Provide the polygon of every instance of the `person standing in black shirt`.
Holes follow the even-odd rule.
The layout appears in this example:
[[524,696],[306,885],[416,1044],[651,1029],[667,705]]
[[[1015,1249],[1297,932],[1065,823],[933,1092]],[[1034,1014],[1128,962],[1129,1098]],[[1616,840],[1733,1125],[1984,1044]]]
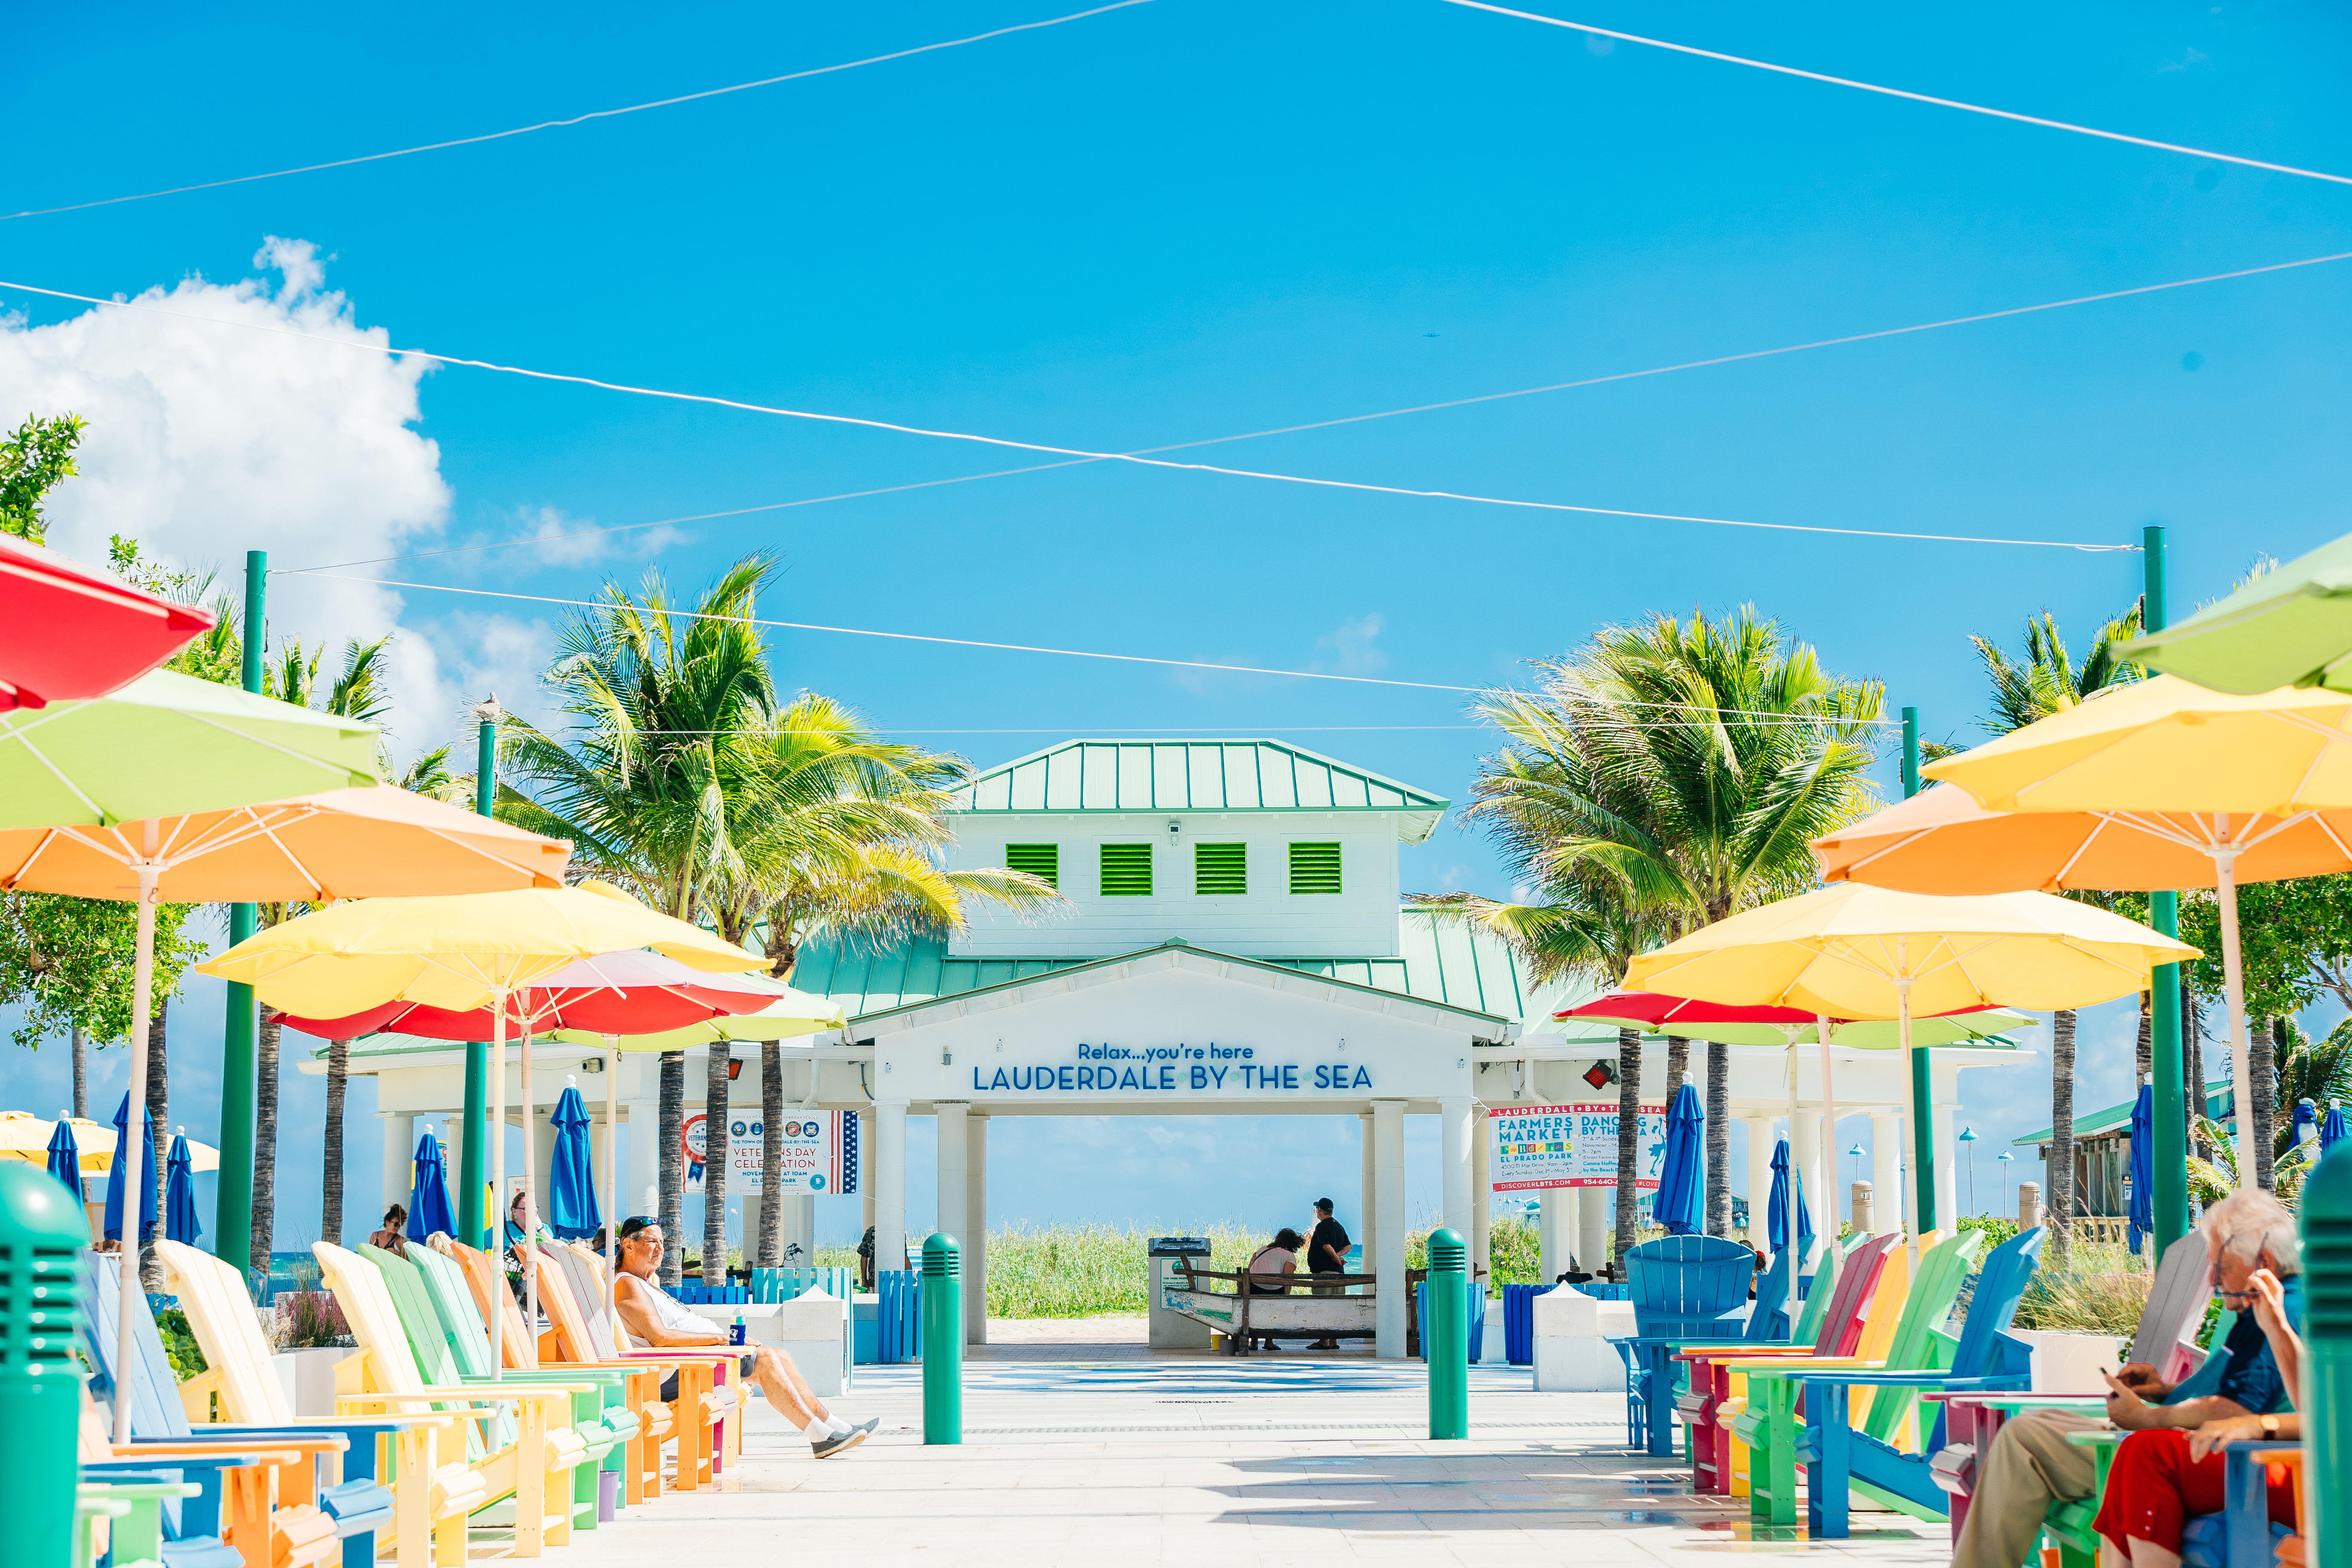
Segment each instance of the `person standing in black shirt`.
[[[1311,1275],[1339,1275],[1345,1274],[1348,1256],[1352,1244],[1348,1234],[1333,1216],[1333,1203],[1328,1197],[1317,1200],[1314,1205],[1315,1220],[1308,1246],[1308,1269]],[[1310,1343],[1307,1349],[1336,1350],[1340,1347],[1336,1340],[1327,1339]]]

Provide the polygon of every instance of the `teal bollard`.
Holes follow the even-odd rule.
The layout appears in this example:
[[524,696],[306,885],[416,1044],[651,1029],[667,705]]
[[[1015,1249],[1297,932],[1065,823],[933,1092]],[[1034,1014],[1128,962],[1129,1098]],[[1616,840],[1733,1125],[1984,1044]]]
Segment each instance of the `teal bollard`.
[[1427,1305],[1428,1321],[1422,1326],[1427,1350],[1430,1438],[1457,1439],[1467,1437],[1469,1282],[1466,1247],[1461,1236],[1448,1227],[1433,1231],[1428,1241]]
[[952,1237],[936,1233],[924,1240],[920,1264],[921,1356],[923,1384],[923,1441],[926,1446],[961,1445],[961,1434],[962,1300],[959,1246]]
[[2306,1386],[2294,1399],[2303,1413],[2305,1474],[2303,1491],[2309,1506],[2312,1540],[2306,1543],[2306,1563],[2333,1568],[2352,1561],[2352,1144],[2340,1144],[2321,1161],[2304,1188],[2301,1220],[2305,1245]]
[[10,1497],[8,1546],[0,1550],[0,1561],[61,1567],[74,1560],[81,1367],[75,1352],[81,1321],[79,1289],[89,1228],[73,1194],[38,1165],[10,1161],[0,1163],[0,1476],[6,1476]]

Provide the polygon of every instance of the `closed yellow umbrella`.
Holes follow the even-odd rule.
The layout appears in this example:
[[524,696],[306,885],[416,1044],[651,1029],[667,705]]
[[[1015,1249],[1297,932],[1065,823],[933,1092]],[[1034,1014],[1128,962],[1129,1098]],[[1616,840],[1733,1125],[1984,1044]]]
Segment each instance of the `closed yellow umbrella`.
[[[503,1128],[507,1001],[510,993],[583,958],[647,947],[705,973],[741,973],[763,968],[767,961],[693,925],[649,909],[616,887],[590,880],[575,886],[435,898],[370,899],[339,905],[265,931],[197,967],[199,973],[252,984],[263,1003],[305,1017],[337,1018],[400,1000],[460,1011],[493,1008],[492,1128]],[[524,1160],[532,1165],[535,1118],[528,1112],[531,1036],[525,1030],[520,1063],[525,1086]],[[504,1138],[492,1135],[493,1190],[504,1187]],[[524,1248],[530,1303],[535,1308],[536,1247]],[[500,1363],[495,1314],[488,1329],[494,1377]]]
[[[2352,866],[2352,696],[2325,689],[2284,689],[2251,696],[2222,694],[2168,675],[2118,688],[1923,771],[1962,790],[1988,812],[2066,819],[2082,852],[2038,883],[2150,889],[2211,886],[2217,894],[2241,1142],[2259,1134],[2246,1126],[2252,1101],[2235,887],[2240,881],[2328,874]],[[2021,846],[2042,828],[1978,823],[1973,834]],[[1902,876],[1892,852],[1847,874],[1888,879]],[[2254,1160],[2240,1158],[2242,1185],[2252,1185]],[[1903,876],[1906,885],[1927,885],[1929,878]]]
[[[2088,905],[2035,891],[1944,898],[1846,882],[1731,916],[1631,962],[1626,985],[1727,1005],[1782,1006],[1843,1019],[1895,1019],[1901,1049],[1912,1050],[1911,1018],[1985,1005],[2045,1010],[2087,1006],[2144,989],[2153,965],[2195,958],[2198,951],[2128,920]],[[1914,1129],[1932,1131],[1932,1106],[1914,1102]],[[1919,1225],[1929,1229],[1929,1205],[1923,1203]],[[1921,1170],[1922,1191],[1933,1176]]]

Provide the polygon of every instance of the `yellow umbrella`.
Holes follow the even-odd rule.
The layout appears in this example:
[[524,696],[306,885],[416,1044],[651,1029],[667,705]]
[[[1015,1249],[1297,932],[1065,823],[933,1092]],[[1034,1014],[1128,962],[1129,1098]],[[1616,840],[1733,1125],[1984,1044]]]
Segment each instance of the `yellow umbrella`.
[[[2040,1010],[2088,1006],[2144,989],[2153,965],[2197,956],[2197,951],[2116,914],[2037,891],[1969,897],[1937,897],[1845,882],[1732,916],[1631,962],[1626,985],[1731,1005],[1781,1005],[1839,1019],[1896,1019],[1900,1049],[1913,1049],[1911,1018],[1983,1005]],[[1915,1079],[1914,1129],[1932,1137],[1931,1106],[1920,1102]],[[1921,1169],[1917,1180],[1928,1191],[1932,1170]]]
[[[577,885],[442,898],[384,898],[341,904],[262,931],[204,964],[197,972],[251,984],[264,1003],[306,1018],[339,1018],[402,999],[457,1011],[493,1009],[491,1127],[503,1128],[507,1002],[511,993],[582,958],[648,947],[704,973],[740,973],[763,968],[767,961],[685,921],[650,910],[619,889],[593,880]],[[536,1314],[537,1247],[525,1246],[527,1310]],[[530,1104],[531,1035],[526,1026],[520,1056],[526,1108]],[[504,1138],[492,1135],[493,1191],[503,1192]],[[523,1117],[525,1167],[533,1168],[535,1117]],[[494,1377],[501,1365],[495,1313],[487,1328]]]
[[[2119,688],[1925,770],[1928,775],[1958,786],[1987,811],[2067,818],[2083,824],[2084,866],[2053,868],[2074,885],[2146,888],[2213,887],[2216,890],[2242,1143],[2252,1099],[2235,889],[2239,881],[2324,874],[2352,866],[2352,698],[2331,690],[2286,689],[2246,697],[2215,692],[2169,675]],[[2203,875],[2180,874],[2191,856],[2204,859]],[[2242,1184],[2252,1184],[2254,1161],[2241,1159]],[[2007,837],[2019,843],[2034,829],[2011,827]],[[2126,880],[2121,868],[2137,859],[2139,875]]]
[[[25,1111],[0,1111],[0,1156],[45,1165],[47,1142],[53,1136],[56,1122]],[[110,1168],[117,1138],[112,1126],[86,1119],[66,1118],[73,1130],[80,1167],[85,1173],[102,1173]],[[218,1170],[218,1150],[191,1139],[192,1169],[196,1172]]]

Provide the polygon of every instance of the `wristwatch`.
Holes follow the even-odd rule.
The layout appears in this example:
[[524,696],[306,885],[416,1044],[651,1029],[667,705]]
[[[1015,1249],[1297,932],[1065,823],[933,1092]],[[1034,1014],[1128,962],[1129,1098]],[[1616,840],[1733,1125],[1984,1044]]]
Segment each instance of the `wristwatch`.
[[2265,1436],[2274,1437],[2280,1433],[2280,1421],[2276,1415],[2265,1414],[2259,1416],[2260,1425]]

